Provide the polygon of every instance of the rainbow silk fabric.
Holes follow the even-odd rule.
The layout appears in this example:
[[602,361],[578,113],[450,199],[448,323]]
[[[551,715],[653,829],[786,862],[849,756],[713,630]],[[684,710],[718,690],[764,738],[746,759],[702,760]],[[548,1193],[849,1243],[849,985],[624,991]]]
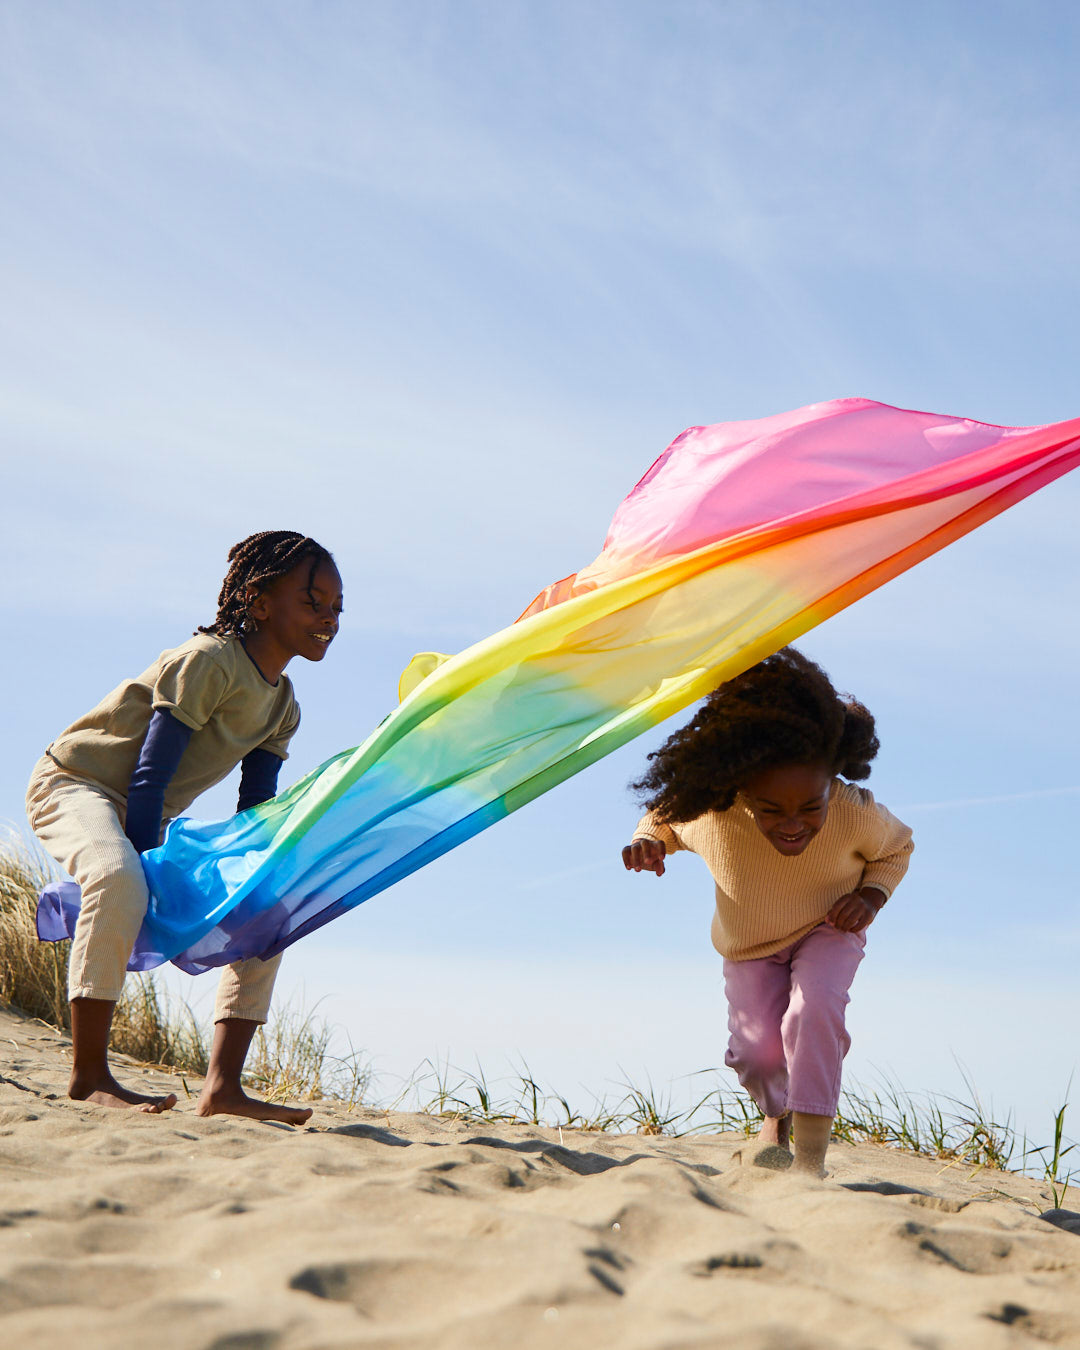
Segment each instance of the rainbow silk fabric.
[[[252,955],[268,956],[356,906],[640,734],[888,580],[1067,471],[1080,462],[1080,419],[1039,427],[1004,428],[953,417],[903,410],[861,399],[844,398],[757,420],[690,428],[673,441],[619,507],[600,556],[589,566],[543,591],[517,622],[453,657],[418,656],[402,678],[400,705],[361,745],[334,757],[272,801],[225,821],[176,820],[162,846],[143,856],[153,898],[130,967],[141,970],[168,960],[194,972]],[[74,915],[69,893],[65,920],[59,899],[43,923],[66,936]]]

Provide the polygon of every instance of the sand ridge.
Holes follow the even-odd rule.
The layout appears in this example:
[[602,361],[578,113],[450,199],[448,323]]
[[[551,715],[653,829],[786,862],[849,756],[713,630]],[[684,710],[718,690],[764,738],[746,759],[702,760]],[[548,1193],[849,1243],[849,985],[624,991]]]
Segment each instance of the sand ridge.
[[[110,1112],[66,1100],[67,1040],[39,1023],[0,1012],[0,1345],[50,1347],[155,1345],[155,1350],[326,1350],[356,1346],[384,1350],[591,1349],[890,1350],[1016,1350],[1020,1347],[1080,1347],[1080,1234],[1038,1217],[1052,1202],[1032,1179],[921,1159],[882,1147],[833,1145],[824,1183],[751,1167],[746,1140],[734,1135],[653,1138],[462,1121],[320,1104],[304,1129],[193,1115],[193,1097],[165,1117]],[[178,1082],[166,1074],[127,1070],[124,1079],[156,1090]]]

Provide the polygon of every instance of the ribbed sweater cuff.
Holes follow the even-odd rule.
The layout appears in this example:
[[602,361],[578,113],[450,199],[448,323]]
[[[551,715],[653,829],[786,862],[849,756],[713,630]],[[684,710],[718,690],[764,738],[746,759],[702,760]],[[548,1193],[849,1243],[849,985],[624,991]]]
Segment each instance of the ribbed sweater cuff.
[[895,888],[903,878],[906,869],[898,869],[894,867],[887,867],[878,862],[867,866],[860,883],[861,886],[871,886],[885,892],[886,898],[890,898]]
[[648,839],[654,842],[661,842],[664,846],[667,855],[679,850],[679,842],[673,831],[666,835],[656,830],[651,830],[647,828],[637,828],[631,840]]

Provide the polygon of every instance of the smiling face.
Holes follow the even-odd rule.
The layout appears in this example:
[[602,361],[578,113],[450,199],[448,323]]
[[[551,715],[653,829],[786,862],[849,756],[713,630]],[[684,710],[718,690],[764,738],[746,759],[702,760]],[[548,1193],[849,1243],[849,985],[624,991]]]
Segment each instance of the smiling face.
[[343,606],[342,582],[336,567],[328,558],[318,562],[313,575],[310,560],[304,561],[251,598],[248,611],[256,626],[255,632],[245,639],[245,646],[266,677],[273,683],[292,657],[300,656],[313,661],[322,661],[338,629]]
[[788,856],[800,855],[824,825],[827,816],[832,782],[831,772],[819,765],[785,765],[763,771],[743,785],[743,791],[757,826],[777,851]]

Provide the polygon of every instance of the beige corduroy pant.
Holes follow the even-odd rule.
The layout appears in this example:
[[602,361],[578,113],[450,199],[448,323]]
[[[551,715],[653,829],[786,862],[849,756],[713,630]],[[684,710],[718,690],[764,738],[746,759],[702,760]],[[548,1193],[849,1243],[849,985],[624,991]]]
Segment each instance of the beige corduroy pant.
[[[26,806],[29,822],[41,844],[80,885],[83,899],[69,957],[68,998],[92,998],[115,1002],[120,997],[127,965],[149,898],[139,855],[124,833],[125,803],[104,789],[65,771],[46,755],[36,765],[27,793]],[[256,958],[232,964],[223,970],[215,1001],[214,1020],[243,1019],[266,1023],[279,960],[279,956],[266,961]]]

